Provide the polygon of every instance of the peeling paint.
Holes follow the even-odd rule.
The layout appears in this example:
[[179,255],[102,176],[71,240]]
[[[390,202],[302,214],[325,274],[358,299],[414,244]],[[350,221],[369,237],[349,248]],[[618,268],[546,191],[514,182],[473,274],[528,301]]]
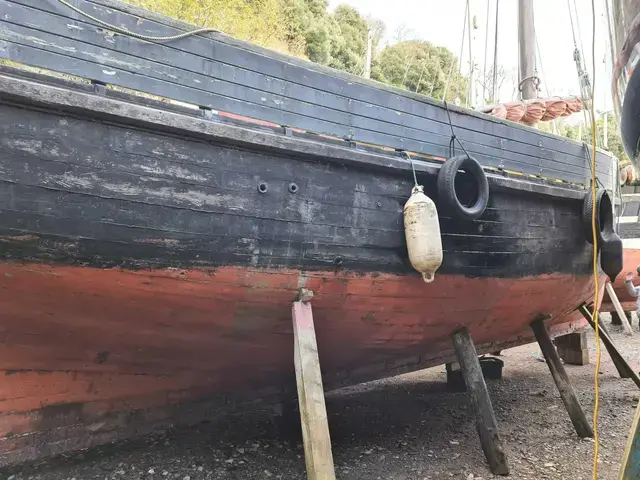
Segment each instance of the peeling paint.
[[25,35],[14,32],[5,28],[0,28],[0,34],[3,38],[3,40],[15,41],[17,43],[24,41],[40,46],[53,48],[59,50],[66,52],[75,52],[77,51],[75,47],[64,47],[51,42],[46,41],[40,38],[29,35]]
[[18,150],[30,153],[36,155],[42,150],[42,141],[36,140],[26,140],[15,138],[5,138],[4,141],[8,147]]
[[0,236],[0,241],[5,242],[29,242],[34,241],[39,239],[39,237],[35,235],[25,234],[23,235],[16,235],[10,236],[8,235]]
[[138,243],[147,244],[157,245],[162,246],[175,247],[180,245],[180,241],[176,239],[160,238],[135,238],[134,241]]

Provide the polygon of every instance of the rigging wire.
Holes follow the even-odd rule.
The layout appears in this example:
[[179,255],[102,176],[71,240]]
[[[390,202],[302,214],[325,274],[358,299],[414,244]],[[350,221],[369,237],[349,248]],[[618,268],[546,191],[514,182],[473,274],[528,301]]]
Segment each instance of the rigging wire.
[[487,70],[486,72],[487,62],[488,41],[489,35],[489,24],[490,4],[489,0],[487,0],[486,3],[487,7],[486,12],[485,35],[484,60],[483,65],[483,69],[482,73],[484,77],[483,88],[482,103],[486,103]]
[[499,95],[497,84],[497,66],[498,44],[498,31],[499,9],[499,1],[501,0],[496,0],[495,30],[494,48],[493,71],[493,83],[492,102],[497,104]]
[[[599,445],[597,424],[599,408],[599,374],[601,359],[601,353],[600,336],[598,316],[598,296],[599,291],[598,272],[598,254],[596,222],[596,136],[597,125],[596,126],[594,105],[592,100],[590,107],[591,123],[591,175],[592,215],[593,257],[594,294],[593,319],[595,330],[596,356],[596,363],[594,375],[594,390],[595,394],[593,418],[594,443],[593,462],[593,480],[598,480],[598,459]],[[595,77],[596,73],[595,50],[596,19],[595,4],[595,0],[591,0],[592,14],[592,61],[593,71],[591,87],[591,93],[592,99],[595,98]]]
[[[534,24],[534,37],[536,49],[536,53],[539,60],[541,73],[543,79],[546,79],[543,66],[541,55],[537,38],[537,35]],[[552,122],[555,134],[558,134],[558,129],[557,122],[556,118],[552,118]],[[551,99],[551,97],[547,83],[544,83],[545,92],[547,97]]]
[[[453,69],[455,62],[455,56],[452,55],[452,58],[447,79],[442,97],[442,101],[445,101],[448,91],[450,83],[452,77]],[[464,37],[466,29],[467,10],[465,7],[465,12],[463,22],[463,26],[462,45],[461,49],[460,60],[462,57],[462,50],[464,46]]]
[[573,14],[571,8],[570,0],[567,0],[567,5],[569,13],[571,27],[574,44],[574,46],[577,50],[577,40],[576,38],[574,25],[573,18]]
[[578,12],[576,1],[577,0],[573,0],[574,8],[576,19],[576,25],[578,32],[578,39],[581,51],[585,51],[583,43],[581,34],[581,30]]
[[[465,34],[467,29],[467,21],[470,14],[469,9],[469,1],[466,2],[465,15],[464,17],[465,21],[463,28],[461,46],[460,52],[458,69],[457,76],[457,92],[459,96],[461,90],[460,86],[462,66],[464,47]],[[470,36],[470,31],[469,34]]]
[[[574,44],[574,61],[576,65],[580,91],[582,99],[585,105],[583,112],[585,127],[590,128],[591,119],[587,112],[589,103],[593,106],[594,99],[592,97],[590,80],[583,54],[584,50],[581,43],[580,24],[576,8],[576,14],[575,25],[574,25],[572,9],[570,0],[567,0],[567,6],[569,14]],[[580,48],[578,45],[575,32],[577,26],[580,42]]]
[[179,40],[195,35],[215,32],[220,33],[219,30],[212,28],[202,28],[170,36],[149,36],[136,33],[101,20],[85,12],[71,4],[66,0],[57,0],[61,3],[81,15],[105,27],[118,33],[142,40],[149,41],[165,42]]

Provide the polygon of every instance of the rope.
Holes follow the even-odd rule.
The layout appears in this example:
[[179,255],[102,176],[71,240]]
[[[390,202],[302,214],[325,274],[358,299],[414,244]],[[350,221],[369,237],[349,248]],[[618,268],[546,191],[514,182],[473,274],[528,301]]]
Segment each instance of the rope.
[[451,159],[455,154],[455,140],[457,142],[464,152],[468,158],[472,158],[470,156],[460,141],[455,134],[452,123],[449,109],[447,101],[444,102],[448,118],[449,125],[451,130],[451,137],[449,145],[449,154]]
[[220,31],[212,28],[202,28],[194,30],[171,36],[159,36],[157,37],[144,35],[129,31],[129,30],[115,26],[99,19],[83,11],[71,4],[66,0],[57,0],[61,3],[81,15],[105,27],[118,33],[142,40],[149,41],[165,42],[179,40],[195,35]]
[[[595,396],[593,418],[594,442],[593,465],[593,480],[598,480],[598,459],[599,445],[597,424],[599,408],[599,375],[601,359],[601,352],[600,337],[598,317],[598,263],[596,219],[596,146],[596,132],[597,128],[595,118],[595,113],[592,99],[590,107],[591,121],[591,138],[592,142],[591,159],[591,188],[593,197],[592,216],[593,252],[594,299],[593,315],[593,319],[595,327],[596,361],[594,376],[594,386]],[[596,71],[595,52],[596,17],[595,10],[595,0],[591,0],[592,12],[592,55],[593,77],[591,85],[591,97],[595,99],[595,69]]]
[[407,151],[403,151],[402,153],[410,162],[412,170],[414,181],[414,186],[417,187],[419,186],[417,180],[417,178],[413,159]]

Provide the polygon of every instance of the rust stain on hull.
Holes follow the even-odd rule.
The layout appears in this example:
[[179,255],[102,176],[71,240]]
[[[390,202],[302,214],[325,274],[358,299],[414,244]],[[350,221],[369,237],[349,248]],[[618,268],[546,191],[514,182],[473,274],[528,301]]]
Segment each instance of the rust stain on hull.
[[[553,314],[551,332],[558,335],[586,325],[574,308],[594,297],[591,277],[559,274],[513,279],[440,275],[433,284],[426,285],[419,276],[384,274],[354,274],[229,267],[205,270],[166,269],[142,271],[3,262],[0,266],[0,306],[4,318],[0,334],[0,465],[86,447],[184,422],[194,422],[262,398],[286,396],[294,392],[292,372],[293,349],[290,305],[304,277],[304,286],[314,292],[314,316],[325,385],[334,388],[443,363],[453,354],[449,335],[462,325],[469,327],[480,352],[533,341],[528,323],[540,314]],[[186,404],[189,414],[179,407]]]

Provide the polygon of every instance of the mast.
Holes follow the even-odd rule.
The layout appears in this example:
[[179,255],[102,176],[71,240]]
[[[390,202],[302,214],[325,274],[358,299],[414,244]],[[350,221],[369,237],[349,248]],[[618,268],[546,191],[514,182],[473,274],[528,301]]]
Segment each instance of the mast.
[[532,99],[536,98],[537,94],[535,82],[535,44],[534,23],[533,0],[519,0],[518,18],[519,22],[518,26],[519,36],[518,34],[519,43],[520,63],[519,67],[520,75],[520,86],[523,100]]

